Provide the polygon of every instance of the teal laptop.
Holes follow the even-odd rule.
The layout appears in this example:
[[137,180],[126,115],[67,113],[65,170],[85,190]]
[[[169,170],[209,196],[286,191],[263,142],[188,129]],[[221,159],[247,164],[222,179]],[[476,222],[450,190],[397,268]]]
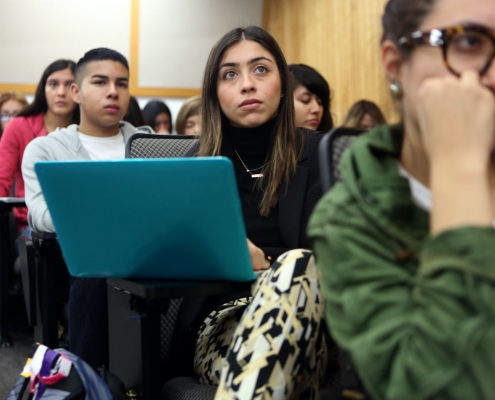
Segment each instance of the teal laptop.
[[50,212],[64,257],[70,273],[78,277],[105,277],[208,281],[248,281],[256,278],[250,261],[241,207],[232,162],[224,157],[203,158],[131,159],[108,161],[57,161],[36,163],[35,169]]

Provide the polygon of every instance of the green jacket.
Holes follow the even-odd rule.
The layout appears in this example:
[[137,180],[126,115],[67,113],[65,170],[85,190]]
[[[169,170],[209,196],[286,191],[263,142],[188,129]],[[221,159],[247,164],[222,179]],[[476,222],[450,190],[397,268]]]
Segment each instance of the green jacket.
[[356,140],[344,156],[341,166],[343,180],[321,199],[310,220],[309,235],[322,276],[322,288],[326,301],[326,318],[332,335],[339,345],[350,353],[355,367],[369,394],[375,399],[419,400],[424,399],[495,399],[495,231],[490,227],[464,227],[451,230],[433,237],[429,235],[429,216],[412,203],[408,181],[398,174],[397,162],[400,152],[401,126],[385,126],[376,129]]

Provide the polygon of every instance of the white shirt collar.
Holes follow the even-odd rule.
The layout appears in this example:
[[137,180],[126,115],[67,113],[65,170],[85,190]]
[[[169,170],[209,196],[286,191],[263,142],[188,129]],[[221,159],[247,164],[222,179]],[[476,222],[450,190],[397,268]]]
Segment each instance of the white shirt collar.
[[427,212],[431,212],[432,208],[432,195],[430,189],[424,185],[415,178],[402,167],[400,163],[398,163],[399,176],[400,175],[408,180],[411,192],[413,202],[420,208]]

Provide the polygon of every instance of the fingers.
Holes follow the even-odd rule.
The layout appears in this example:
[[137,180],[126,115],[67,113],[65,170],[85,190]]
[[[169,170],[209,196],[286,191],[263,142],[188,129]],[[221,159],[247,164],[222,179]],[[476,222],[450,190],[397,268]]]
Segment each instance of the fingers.
[[468,70],[464,72],[463,72],[460,78],[461,84],[467,85],[470,86],[477,86],[481,85],[481,83],[480,76],[478,72],[474,70]]

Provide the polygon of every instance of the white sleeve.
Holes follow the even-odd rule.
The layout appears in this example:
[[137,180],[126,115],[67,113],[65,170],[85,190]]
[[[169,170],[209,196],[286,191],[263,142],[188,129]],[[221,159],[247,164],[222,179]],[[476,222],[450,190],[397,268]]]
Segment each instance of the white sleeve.
[[55,232],[52,220],[36,174],[34,168],[35,162],[49,160],[54,158],[48,156],[48,152],[45,148],[44,143],[45,137],[40,137],[29,143],[25,150],[22,163],[22,170],[25,186],[25,199],[28,210],[28,222],[33,230],[43,232]]

